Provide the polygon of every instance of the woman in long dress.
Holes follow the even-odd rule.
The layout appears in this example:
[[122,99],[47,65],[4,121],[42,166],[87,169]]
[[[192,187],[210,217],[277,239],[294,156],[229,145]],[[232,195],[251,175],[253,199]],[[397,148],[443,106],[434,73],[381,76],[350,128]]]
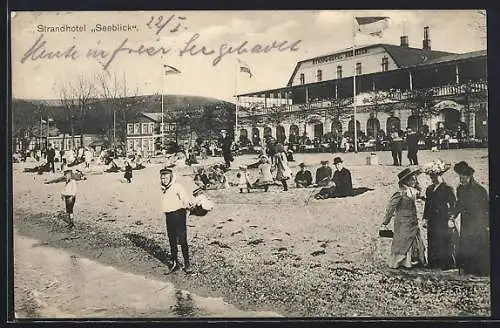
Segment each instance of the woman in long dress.
[[282,144],[278,144],[276,147],[276,152],[274,156],[275,160],[274,163],[277,169],[276,180],[281,182],[283,185],[283,191],[288,191],[287,180],[291,178],[291,171],[288,165],[287,157]]
[[453,226],[449,226],[449,220],[453,214],[456,202],[456,198],[452,188],[444,182],[442,176],[450,167],[441,161],[437,160],[426,165],[423,171],[431,177],[432,183],[426,190],[426,200],[424,209],[423,218],[426,223],[427,228],[428,266],[446,270],[455,267],[455,254],[453,242],[456,238],[457,229]]
[[474,169],[463,161],[458,163],[454,166],[454,170],[459,176],[460,180],[460,184],[457,189],[457,202],[455,215],[460,214],[460,232],[458,250],[458,266],[465,274],[472,274],[480,276],[485,276],[489,275],[490,268],[489,235],[489,198],[486,189],[477,183],[473,177]]
[[415,202],[419,192],[417,188],[418,183],[416,177],[420,172],[420,170],[413,170],[406,168],[398,174],[399,182],[399,190],[392,195],[388,205],[383,223],[384,228],[388,224],[394,216],[394,234],[392,242],[389,264],[389,268],[397,268],[401,266],[409,268],[419,264],[426,265],[425,254],[425,248],[420,233]]

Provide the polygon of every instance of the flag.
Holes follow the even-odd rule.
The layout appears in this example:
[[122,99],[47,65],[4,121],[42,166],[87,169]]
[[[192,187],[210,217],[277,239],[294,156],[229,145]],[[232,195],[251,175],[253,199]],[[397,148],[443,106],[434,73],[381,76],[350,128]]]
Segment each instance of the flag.
[[357,25],[356,32],[358,32],[372,36],[381,37],[382,35],[382,31],[388,27],[389,17],[355,17]]
[[172,66],[164,64],[165,74],[166,75],[175,74],[179,74],[182,72],[180,71],[176,68]]
[[239,59],[237,59],[240,67],[240,72],[243,72],[249,74],[250,78],[254,77],[249,67],[246,63]]

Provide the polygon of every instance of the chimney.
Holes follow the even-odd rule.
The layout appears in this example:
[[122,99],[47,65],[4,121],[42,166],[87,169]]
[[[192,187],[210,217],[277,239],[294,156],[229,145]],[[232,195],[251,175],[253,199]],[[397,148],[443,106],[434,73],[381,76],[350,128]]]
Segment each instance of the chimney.
[[427,26],[425,27],[424,28],[424,32],[423,49],[426,50],[431,50],[431,40],[429,38],[429,27]]
[[407,48],[409,47],[408,40],[408,36],[404,35],[400,37],[400,46],[403,47]]

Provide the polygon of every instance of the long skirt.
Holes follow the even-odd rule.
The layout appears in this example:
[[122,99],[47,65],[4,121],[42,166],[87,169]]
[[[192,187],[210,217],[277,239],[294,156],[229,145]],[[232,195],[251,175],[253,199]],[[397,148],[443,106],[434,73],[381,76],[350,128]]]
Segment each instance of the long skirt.
[[425,251],[425,247],[419,230],[416,235],[408,251],[404,254],[397,254],[391,253],[389,260],[389,268],[397,268],[402,266],[406,268],[412,268],[412,262],[417,262],[421,264],[426,264]]

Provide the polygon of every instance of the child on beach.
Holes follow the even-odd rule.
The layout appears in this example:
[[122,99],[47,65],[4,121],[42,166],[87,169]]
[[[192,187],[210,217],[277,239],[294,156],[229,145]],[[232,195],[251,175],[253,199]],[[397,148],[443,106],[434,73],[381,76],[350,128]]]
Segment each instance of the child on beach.
[[184,261],[184,268],[185,273],[191,273],[188,247],[187,240],[187,227],[186,223],[187,217],[187,210],[195,205],[192,200],[187,194],[182,186],[177,182],[172,170],[168,168],[164,168],[160,170],[161,186],[162,193],[161,198],[161,210],[165,214],[167,234],[170,246],[170,251],[172,264],[168,272],[169,274],[179,269],[180,265],[178,259],[178,244],[180,245]]
[[127,160],[126,162],[124,178],[126,179],[128,183],[131,183],[132,176],[132,167],[129,161]]
[[245,166],[240,166],[239,168],[239,172],[237,173],[238,183],[238,187],[241,194],[245,189],[249,194],[251,187],[251,185],[249,175],[247,171],[247,167]]
[[64,175],[66,180],[66,182],[61,194],[61,198],[65,201],[66,212],[68,215],[68,228],[74,228],[74,221],[73,210],[76,199],[76,188],[77,190],[76,182],[72,176],[72,170],[70,169],[64,171]]

